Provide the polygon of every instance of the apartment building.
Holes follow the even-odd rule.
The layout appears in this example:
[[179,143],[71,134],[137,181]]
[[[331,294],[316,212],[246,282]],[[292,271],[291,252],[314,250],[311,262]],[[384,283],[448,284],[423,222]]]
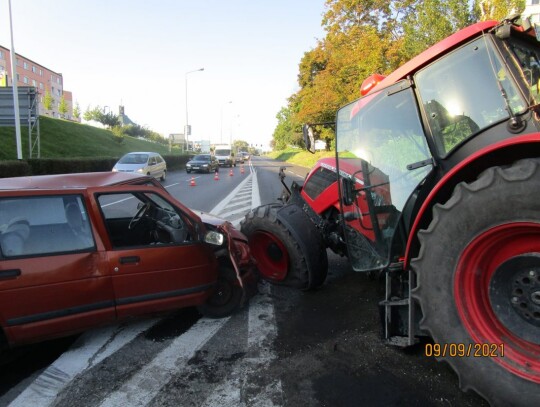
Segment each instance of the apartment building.
[[526,0],[526,6],[524,12],[522,13],[524,17],[529,17],[532,23],[535,24],[535,27],[539,25],[540,23],[540,0]]
[[[51,70],[17,53],[16,58],[16,77],[18,86],[31,86],[35,87],[39,95],[39,114],[53,117],[79,121],[73,117],[73,99],[71,91],[64,90],[62,74]],[[12,86],[13,82],[13,78],[11,66],[11,53],[9,49],[0,45],[0,86]],[[60,106],[63,99],[67,110],[64,114],[60,113]],[[48,94],[51,97],[50,102],[49,109],[46,109]]]

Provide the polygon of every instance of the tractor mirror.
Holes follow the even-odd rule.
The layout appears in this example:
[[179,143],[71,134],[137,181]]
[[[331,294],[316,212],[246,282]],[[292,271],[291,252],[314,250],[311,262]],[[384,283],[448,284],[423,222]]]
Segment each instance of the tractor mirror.
[[352,205],[354,202],[355,193],[354,188],[354,184],[352,180],[348,178],[342,178],[343,200],[343,204],[347,206]]
[[312,153],[314,154],[315,152],[315,144],[313,128],[308,124],[304,124],[302,129],[303,131],[303,136],[305,145],[307,150]]

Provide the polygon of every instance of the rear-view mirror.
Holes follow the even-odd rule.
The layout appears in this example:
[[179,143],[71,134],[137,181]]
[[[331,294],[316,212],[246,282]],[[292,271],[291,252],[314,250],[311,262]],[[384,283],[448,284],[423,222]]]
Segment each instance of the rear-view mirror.
[[314,154],[315,152],[315,139],[313,129],[309,124],[305,124],[303,127],[303,133],[304,143],[308,151]]

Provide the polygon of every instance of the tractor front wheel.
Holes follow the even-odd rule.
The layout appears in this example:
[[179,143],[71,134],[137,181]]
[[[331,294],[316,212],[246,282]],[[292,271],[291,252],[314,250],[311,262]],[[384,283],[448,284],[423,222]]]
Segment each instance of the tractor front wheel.
[[328,262],[325,246],[320,233],[298,205],[269,204],[256,208],[246,215],[245,219],[241,223],[241,231],[248,239],[252,255],[257,261],[257,267],[262,278],[273,283],[308,290],[320,287],[324,282],[327,276]]
[[540,188],[540,160],[526,159],[507,167],[493,167],[484,172],[473,183],[461,183],[455,189],[451,198],[443,205],[434,205],[432,223],[418,235],[421,246],[418,257],[410,263],[417,276],[417,286],[412,295],[421,305],[423,316],[420,327],[430,333],[437,345],[437,356],[450,364],[458,375],[462,390],[474,390],[494,405],[540,405],[540,200],[537,195]]

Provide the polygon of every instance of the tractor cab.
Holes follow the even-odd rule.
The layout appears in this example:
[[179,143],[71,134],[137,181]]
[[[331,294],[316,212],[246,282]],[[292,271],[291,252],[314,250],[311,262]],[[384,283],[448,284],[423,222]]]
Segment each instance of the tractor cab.
[[376,74],[364,81],[362,92],[365,96],[340,109],[337,114],[336,127],[336,151],[341,189],[341,201],[347,246],[352,266],[357,272],[384,268],[404,257],[410,229],[418,211],[419,195],[423,198],[448,172],[479,151],[497,142],[528,130],[535,131],[539,97],[540,53],[536,39],[510,24],[502,24],[487,31],[473,32],[461,32],[446,40],[453,49],[421,55],[387,78]]

